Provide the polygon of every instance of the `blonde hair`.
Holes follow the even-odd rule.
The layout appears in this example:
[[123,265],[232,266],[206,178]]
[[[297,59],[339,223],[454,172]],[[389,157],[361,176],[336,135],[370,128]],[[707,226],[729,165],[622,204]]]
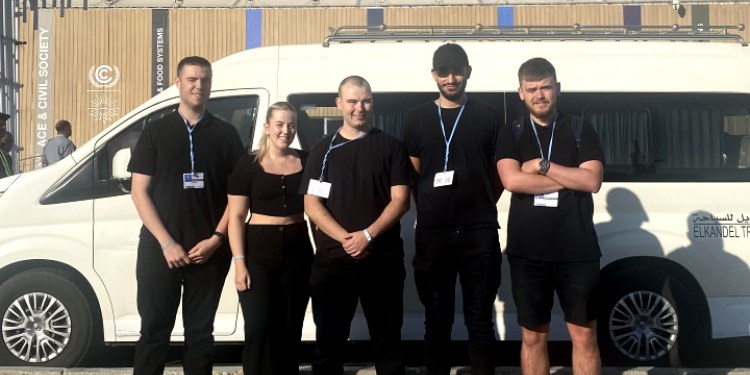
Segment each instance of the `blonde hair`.
[[[283,102],[277,102],[270,106],[267,111],[266,118],[264,125],[270,125],[270,122],[273,116],[274,112],[279,111],[288,111],[293,112],[296,118],[297,112],[295,107],[291,104],[287,102],[281,101]],[[254,162],[260,162],[268,154],[270,146],[270,135],[264,131],[259,141],[259,146],[255,153]]]

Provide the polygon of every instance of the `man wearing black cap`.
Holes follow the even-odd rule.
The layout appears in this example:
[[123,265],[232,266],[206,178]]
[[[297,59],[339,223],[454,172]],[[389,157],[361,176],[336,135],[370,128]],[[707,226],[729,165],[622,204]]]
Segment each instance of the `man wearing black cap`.
[[405,121],[404,143],[418,177],[414,194],[418,209],[416,235],[416,253],[413,262],[416,283],[421,302],[425,307],[425,347],[427,374],[448,374],[450,370],[449,351],[454,312],[456,274],[460,279],[464,303],[463,310],[469,337],[472,374],[494,374],[491,348],[496,339],[492,316],[494,303],[500,283],[500,269],[502,258],[499,242],[496,204],[502,190],[495,166],[496,141],[502,118],[497,110],[487,105],[467,98],[465,88],[472,71],[465,52],[458,44],[445,44],[434,52],[432,74],[440,93],[439,98],[415,108],[407,114]]

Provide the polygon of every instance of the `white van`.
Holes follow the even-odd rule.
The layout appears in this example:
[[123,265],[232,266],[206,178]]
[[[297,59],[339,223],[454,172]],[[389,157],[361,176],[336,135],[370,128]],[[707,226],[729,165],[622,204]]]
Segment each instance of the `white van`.
[[[750,336],[750,100],[750,50],[742,43],[707,43],[675,41],[682,36],[614,36],[604,33],[587,41],[541,33],[539,37],[472,37],[482,41],[424,35],[400,42],[384,33],[360,42],[259,48],[236,54],[214,63],[213,91],[208,110],[236,126],[242,137],[256,147],[267,106],[276,101],[291,101],[299,110],[299,133],[295,145],[307,150],[342,123],[333,103],[340,80],[351,74],[367,78],[375,91],[373,125],[401,138],[404,115],[412,108],[436,97],[437,90],[430,73],[432,52],[446,39],[458,40],[468,53],[474,73],[468,82],[468,96],[501,109],[508,123],[526,111],[517,93],[517,69],[528,58],[542,56],[554,63],[563,90],[558,107],[564,112],[580,115],[593,124],[601,138],[607,163],[602,191],[595,195],[595,220],[603,255],[600,327],[600,343],[605,365],[679,364],[712,338]],[[126,170],[130,152],[145,126],[177,108],[178,92],[174,86],[134,110],[60,162],[43,169],[0,180],[0,313],[2,320],[0,363],[16,365],[72,366],[80,361],[91,347],[103,343],[133,343],[139,338],[139,318],[136,305],[135,263],[140,221],[129,195],[130,177]],[[415,213],[414,207],[402,220],[407,262],[403,340],[422,340],[423,312],[411,275]],[[243,342],[243,322],[230,271],[216,318],[216,341]],[[503,340],[520,340],[507,265],[504,261],[501,288],[495,305],[498,337]],[[550,340],[569,340],[560,309],[556,304]],[[453,339],[466,340],[460,296],[457,292]],[[368,340],[364,317],[358,313],[352,326],[350,340]],[[498,204],[500,225],[506,225],[510,194],[506,192]],[[309,310],[303,330],[303,340],[314,341],[314,324]],[[172,339],[181,342],[183,331],[179,313]],[[501,244],[505,245],[505,229],[501,229]]]

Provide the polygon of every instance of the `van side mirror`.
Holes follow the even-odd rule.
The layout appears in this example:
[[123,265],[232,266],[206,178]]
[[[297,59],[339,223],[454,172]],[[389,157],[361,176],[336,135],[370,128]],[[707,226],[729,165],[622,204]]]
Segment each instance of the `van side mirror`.
[[116,152],[112,160],[112,179],[121,180],[131,179],[131,173],[127,169],[129,162],[131,158],[131,152],[130,148],[123,148]]

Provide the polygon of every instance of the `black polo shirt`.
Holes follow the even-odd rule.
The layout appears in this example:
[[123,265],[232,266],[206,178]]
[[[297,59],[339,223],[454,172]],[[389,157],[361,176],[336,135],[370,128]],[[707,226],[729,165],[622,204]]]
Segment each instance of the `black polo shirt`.
[[[185,122],[179,113],[175,112],[146,126],[138,141],[131,158],[128,168],[129,172],[151,176],[148,192],[162,221],[172,238],[188,251],[199,242],[212,236],[226,209],[228,177],[233,171],[236,161],[245,153],[236,128],[206,112],[204,116],[196,125],[192,133],[196,172],[204,172],[204,189],[183,189],[183,174],[191,172],[190,148],[189,135]],[[154,236],[143,226],[141,236]]]
[[[323,180],[331,184],[329,198],[322,201],[336,221],[350,233],[364,230],[379,218],[384,209],[391,202],[391,186],[412,185],[409,162],[403,146],[398,139],[373,127],[365,137],[353,141],[339,148],[334,149],[329,154]],[[355,259],[345,252],[341,244],[320,230],[313,230],[316,243],[316,265],[342,265],[362,263],[370,263],[395,259],[402,262],[403,254],[403,243],[400,236],[400,223],[396,222],[391,228],[374,239],[369,256],[361,260]],[[306,194],[311,179],[319,180],[324,157],[329,147],[333,135],[329,135],[316,144],[311,151],[304,171],[299,193]],[[336,138],[334,145],[348,141],[339,134]]]
[[[592,194],[565,189],[559,192],[558,207],[534,207],[534,195],[516,193],[512,195],[507,227],[508,235],[507,254],[533,260],[560,262],[585,261],[598,260],[601,254],[593,221],[594,208]],[[604,157],[598,135],[589,122],[584,122],[580,137],[580,148],[577,148],[574,134],[571,128],[569,116],[559,112],[556,125],[550,162],[568,167],[576,167],[587,161],[598,160],[604,163]],[[524,119],[524,127],[517,143],[512,126],[504,126],[501,131],[497,159],[513,159],[522,164],[527,161],[541,157],[538,144],[528,114]],[[552,133],[552,124],[547,127],[536,125],[542,149],[546,157]]]
[[442,116],[445,127],[445,138],[441,129],[437,105],[432,101],[415,108],[407,114],[405,120],[404,143],[409,156],[420,159],[420,178],[418,184],[418,201],[417,232],[443,232],[492,228],[498,228],[496,201],[492,184],[498,182],[495,156],[499,131],[502,124],[502,118],[496,109],[483,103],[469,99],[461,116],[450,146],[448,170],[454,170],[454,180],[451,186],[434,187],[434,175],[444,170],[446,144],[445,140],[449,138],[461,108],[442,109]]

